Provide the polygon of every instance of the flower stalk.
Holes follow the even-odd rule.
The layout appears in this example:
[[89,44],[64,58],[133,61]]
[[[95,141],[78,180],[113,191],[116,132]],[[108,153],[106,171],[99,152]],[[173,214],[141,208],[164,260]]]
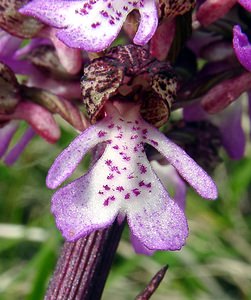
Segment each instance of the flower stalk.
[[124,223],[118,225],[118,222],[114,222],[114,224],[108,228],[98,230],[83,238],[82,238],[75,242],[65,242],[60,255],[55,271],[48,288],[45,298],[47,300],[97,300],[101,298],[104,286],[109,273],[114,256],[124,227]]

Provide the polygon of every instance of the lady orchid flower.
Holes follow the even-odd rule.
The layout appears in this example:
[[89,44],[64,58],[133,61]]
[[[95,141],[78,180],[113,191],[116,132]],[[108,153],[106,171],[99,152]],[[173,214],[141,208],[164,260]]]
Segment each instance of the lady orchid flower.
[[176,250],[181,248],[185,243],[188,233],[187,221],[182,207],[170,197],[152,168],[145,154],[144,145],[148,144],[157,149],[192,187],[203,197],[214,200],[217,196],[217,189],[211,178],[179,147],[170,141],[160,132],[141,118],[139,112],[135,107],[126,110],[118,106],[117,110],[114,105],[106,103],[106,117],[87,129],[74,140],[57,158],[49,171],[47,178],[47,186],[52,189],[56,188],[73,173],[84,155],[91,149],[101,143],[105,143],[106,147],[103,154],[86,174],[58,190],[52,198],[52,211],[55,216],[57,225],[62,232],[64,237],[69,241],[73,241],[88,234],[93,231],[111,225],[117,217],[121,220],[126,217],[132,234],[138,240],[147,248],[153,250]]
[[135,44],[142,45],[146,44],[152,37],[158,25],[158,13],[156,0],[123,1],[111,0],[81,0],[77,1],[65,0],[33,0],[19,10],[23,14],[37,18],[43,22],[53,27],[58,28],[57,37],[67,45],[74,48],[81,48],[87,51],[96,52],[106,49],[115,39],[119,33],[128,14],[134,10],[138,10],[141,17],[140,23],[136,34],[133,40]]

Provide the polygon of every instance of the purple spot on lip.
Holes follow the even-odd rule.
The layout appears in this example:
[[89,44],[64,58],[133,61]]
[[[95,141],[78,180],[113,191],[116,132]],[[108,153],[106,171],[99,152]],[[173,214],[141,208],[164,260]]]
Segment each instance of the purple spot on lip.
[[138,137],[138,135],[133,135],[132,134],[131,139],[137,139]]
[[140,193],[140,190],[137,188],[133,189],[132,191],[135,195],[136,196],[140,195],[141,191]]
[[110,201],[114,201],[115,199],[115,197],[113,196],[111,196],[106,199],[105,200],[103,203],[104,206],[108,206]]
[[100,137],[100,138],[105,136],[107,133],[107,132],[100,130],[98,133],[98,137]]
[[120,191],[118,192],[124,191],[124,188],[122,186],[118,186],[117,188],[116,186],[116,190]]
[[152,140],[150,140],[154,146],[158,146],[158,142],[154,140],[150,139]]
[[103,203],[104,206],[108,206],[109,202],[109,198],[107,198]]
[[131,160],[131,157],[127,156],[126,153],[122,152],[118,153],[122,156],[124,160],[129,161]]
[[111,169],[111,171],[115,172],[114,171],[118,174],[121,174],[121,172],[120,172],[118,167],[116,166],[112,166]]
[[143,174],[147,172],[147,168],[143,165],[141,163],[139,166],[140,173]]
[[103,185],[104,189],[108,191],[109,189],[110,191],[110,187],[107,185]]
[[105,163],[106,165],[111,166],[112,162],[112,160],[106,160]]
[[146,185],[145,184],[143,180],[139,182],[139,186],[141,187]]
[[113,174],[109,174],[107,177],[108,180],[110,180],[114,178],[114,175]]
[[97,23],[94,23],[90,26],[95,29],[96,28],[102,24],[99,22],[95,22]]
[[124,198],[127,199],[131,198],[130,197],[130,193],[127,193]]

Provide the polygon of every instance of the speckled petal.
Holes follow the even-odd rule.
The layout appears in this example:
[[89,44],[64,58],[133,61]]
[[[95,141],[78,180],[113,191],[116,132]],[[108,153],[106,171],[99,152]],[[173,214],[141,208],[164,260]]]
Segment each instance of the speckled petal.
[[141,20],[137,31],[135,36],[133,40],[134,43],[138,45],[145,45],[151,38],[155,32],[157,28],[158,24],[158,16],[155,1],[153,0],[148,0],[142,1],[137,1],[143,4],[139,4],[137,5],[140,6],[139,11],[141,16]]
[[96,145],[108,139],[106,134],[102,131],[103,123],[102,121],[97,124],[92,126],[87,129],[75,139],[72,142],[56,159],[51,167],[49,171],[46,179],[46,183],[49,188],[53,189],[57,188],[60,184],[72,174],[82,159],[85,154],[92,148]]
[[[157,149],[169,162],[189,184],[203,197],[209,199],[217,199],[217,189],[215,184],[211,178],[192,158],[187,155],[185,151],[165,137],[162,133],[155,129],[151,127],[152,138],[148,139],[148,143]],[[150,127],[146,122],[146,126]]]
[[135,9],[139,10],[141,18],[137,33],[134,38],[134,43],[141,45],[146,44],[152,36],[156,30],[158,21],[157,10],[155,0],[122,1],[112,0],[108,2],[104,0],[89,1],[89,0],[82,1],[44,0],[46,1],[33,0],[21,9],[20,12],[27,15],[35,17],[52,26],[60,29],[57,34],[58,38],[70,47],[81,48],[87,51],[101,51],[108,47],[117,36],[128,14]]
[[120,203],[119,201],[112,201],[108,207],[104,205],[100,198],[95,197],[99,184],[100,186],[99,173],[99,163],[90,172],[57,191],[52,198],[52,212],[55,216],[57,226],[67,240],[72,241],[84,236],[95,230],[106,227],[112,224],[118,214]]
[[233,31],[233,45],[235,53],[237,57],[240,62],[247,70],[251,71],[251,44],[248,39],[246,35],[244,33],[243,34],[239,25],[235,25]]
[[137,197],[128,202],[127,209],[127,218],[129,226],[132,232],[144,246],[151,250],[179,250],[183,246],[188,235],[188,230],[187,221],[184,212],[175,201],[171,199],[159,180],[153,172],[148,174],[149,180],[152,184],[151,193],[147,196],[143,193]]

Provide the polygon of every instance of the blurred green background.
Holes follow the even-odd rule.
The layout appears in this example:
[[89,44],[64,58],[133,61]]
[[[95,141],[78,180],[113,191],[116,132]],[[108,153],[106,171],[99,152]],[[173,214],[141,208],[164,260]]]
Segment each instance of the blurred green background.
[[[152,299],[159,300],[169,299],[174,300],[198,299],[202,300],[213,299],[231,300],[244,299],[251,299],[251,153],[248,148],[245,158],[237,162],[230,161],[224,157],[225,163],[220,165],[215,172],[215,178],[219,188],[219,197],[217,201],[212,202],[201,199],[195,192],[189,190],[187,201],[187,216],[189,221],[190,233],[187,244],[181,251],[173,252],[157,252],[151,257],[135,255],[128,239],[128,228],[124,233],[103,296],[104,300],[112,299],[121,300],[133,299],[142,290],[153,275],[163,266],[169,264],[169,269],[162,283]],[[7,167],[0,162],[0,300],[16,300],[20,299],[33,300],[43,299],[46,287],[54,268],[63,239],[55,227],[53,218],[50,212],[50,200],[52,192],[45,187],[45,179],[47,170],[55,158],[76,134],[63,123],[62,130],[62,137],[57,145],[49,145],[38,137],[34,138],[17,163],[11,167]],[[85,170],[85,161],[73,176],[78,177]]]

